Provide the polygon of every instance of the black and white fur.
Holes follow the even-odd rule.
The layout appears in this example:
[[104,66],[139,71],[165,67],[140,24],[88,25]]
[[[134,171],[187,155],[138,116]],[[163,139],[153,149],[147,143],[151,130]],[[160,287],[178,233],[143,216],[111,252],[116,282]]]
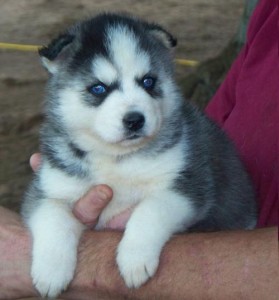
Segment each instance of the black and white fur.
[[[93,186],[99,184],[108,184],[113,190],[113,199],[101,214],[96,229],[102,229],[112,217],[130,208],[134,208],[117,251],[116,259],[120,272],[128,287],[138,287],[156,273],[162,248],[174,233],[188,231],[204,231],[234,229],[252,229],[256,224],[256,211],[253,191],[248,178],[231,144],[223,132],[204,115],[183,99],[174,81],[172,51],[176,41],[170,34],[158,25],[147,23],[125,15],[104,14],[75,25],[40,51],[43,63],[50,75],[45,106],[45,120],[41,133],[42,164],[26,195],[22,211],[25,220],[33,235],[33,251],[32,274],[34,285],[43,296],[55,297],[66,288],[73,277],[77,259],[77,248],[84,226],[71,214],[73,204]],[[92,94],[92,87],[99,84],[106,87],[106,94],[99,96]],[[146,78],[151,78],[153,85],[147,88],[143,83]],[[125,122],[125,117],[136,114],[136,121]]]

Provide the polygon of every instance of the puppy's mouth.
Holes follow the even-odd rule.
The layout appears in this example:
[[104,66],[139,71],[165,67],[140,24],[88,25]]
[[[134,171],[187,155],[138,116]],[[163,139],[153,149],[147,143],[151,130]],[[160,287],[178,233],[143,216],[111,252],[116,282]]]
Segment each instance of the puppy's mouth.
[[126,140],[135,140],[143,137],[143,134],[137,133],[131,133],[130,135],[129,133],[126,137]]
[[127,132],[120,142],[122,145],[126,146],[130,146],[135,145],[133,146],[143,143],[145,143],[146,138],[149,138],[142,132]]

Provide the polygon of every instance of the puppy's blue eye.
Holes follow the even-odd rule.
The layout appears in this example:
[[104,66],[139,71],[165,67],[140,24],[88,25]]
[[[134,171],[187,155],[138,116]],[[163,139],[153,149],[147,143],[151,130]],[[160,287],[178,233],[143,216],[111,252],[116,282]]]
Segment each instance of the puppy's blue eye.
[[94,85],[89,88],[89,92],[93,94],[94,95],[99,96],[104,95],[107,91],[107,89],[105,85],[99,83],[99,84]]
[[144,88],[149,90],[153,88],[155,84],[156,80],[155,78],[151,77],[144,77],[142,81],[142,84]]

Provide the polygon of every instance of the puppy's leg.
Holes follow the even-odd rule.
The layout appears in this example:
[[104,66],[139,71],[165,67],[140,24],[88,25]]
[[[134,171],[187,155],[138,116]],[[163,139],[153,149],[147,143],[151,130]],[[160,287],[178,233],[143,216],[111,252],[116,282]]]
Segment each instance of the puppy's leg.
[[34,284],[42,296],[56,297],[61,292],[65,289],[73,277],[76,265],[78,243],[83,230],[83,226],[72,214],[70,207],[58,200],[46,199],[42,203],[33,213],[30,217],[28,224],[31,230],[33,237],[33,259],[31,273]]
[[181,196],[169,191],[158,194],[152,199],[147,199],[138,205],[127,224],[123,238],[120,243],[117,252],[117,262],[122,276],[125,282],[128,287],[138,287],[154,275],[158,267],[160,254],[163,247],[168,240],[174,233],[182,230],[190,226],[195,216],[194,209],[190,201]]

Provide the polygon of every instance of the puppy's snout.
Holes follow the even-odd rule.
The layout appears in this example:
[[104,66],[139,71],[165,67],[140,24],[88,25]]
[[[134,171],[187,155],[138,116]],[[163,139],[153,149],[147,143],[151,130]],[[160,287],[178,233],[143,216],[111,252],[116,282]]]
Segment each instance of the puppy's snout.
[[134,131],[135,132],[143,128],[145,122],[145,118],[143,114],[139,112],[129,112],[124,116],[123,121],[124,127],[130,131]]

